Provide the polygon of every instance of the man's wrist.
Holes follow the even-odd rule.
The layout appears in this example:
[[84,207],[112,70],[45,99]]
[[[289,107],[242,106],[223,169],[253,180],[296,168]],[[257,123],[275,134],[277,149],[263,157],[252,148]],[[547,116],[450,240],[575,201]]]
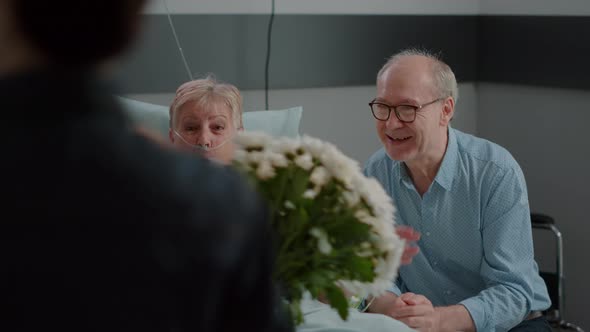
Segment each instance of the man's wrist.
[[386,314],[388,310],[387,309],[392,306],[397,298],[396,294],[390,292],[386,292],[385,294],[378,297],[367,297],[366,299],[368,306],[366,311],[372,313]]
[[440,331],[445,332],[454,332],[458,331],[467,332],[475,332],[476,330],[475,325],[471,316],[468,310],[462,305],[454,305],[450,306],[440,307],[435,307],[435,311],[439,314]]

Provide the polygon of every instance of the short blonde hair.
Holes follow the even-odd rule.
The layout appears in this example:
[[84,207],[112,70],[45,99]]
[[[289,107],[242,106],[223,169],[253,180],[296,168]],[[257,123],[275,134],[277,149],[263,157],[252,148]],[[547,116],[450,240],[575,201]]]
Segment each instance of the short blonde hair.
[[210,106],[213,102],[223,101],[230,109],[234,123],[237,129],[243,128],[242,118],[243,104],[242,97],[239,90],[233,85],[217,81],[211,74],[205,78],[193,80],[183,84],[177,89],[175,97],[169,109],[170,120],[169,124],[170,128],[173,128],[175,114],[177,110],[189,101],[196,101],[199,106],[204,107]]
[[441,96],[451,96],[456,103],[459,97],[458,86],[454,73],[448,65],[441,60],[440,56],[425,50],[413,48],[408,49],[405,49],[391,56],[377,74],[377,79],[378,81],[388,68],[404,57],[411,56],[421,56],[430,59],[432,63],[431,72],[435,86],[438,89]]

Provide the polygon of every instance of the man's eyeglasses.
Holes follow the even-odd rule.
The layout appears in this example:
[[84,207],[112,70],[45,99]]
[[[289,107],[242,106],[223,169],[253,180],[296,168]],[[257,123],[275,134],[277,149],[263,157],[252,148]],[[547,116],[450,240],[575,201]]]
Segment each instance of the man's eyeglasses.
[[383,121],[387,121],[390,117],[392,109],[400,122],[406,123],[410,123],[415,121],[416,116],[416,112],[420,110],[429,105],[433,104],[437,102],[445,99],[445,97],[441,97],[434,100],[430,102],[420,105],[409,105],[405,104],[397,105],[393,106],[378,102],[374,100],[369,103],[373,116],[378,120]]

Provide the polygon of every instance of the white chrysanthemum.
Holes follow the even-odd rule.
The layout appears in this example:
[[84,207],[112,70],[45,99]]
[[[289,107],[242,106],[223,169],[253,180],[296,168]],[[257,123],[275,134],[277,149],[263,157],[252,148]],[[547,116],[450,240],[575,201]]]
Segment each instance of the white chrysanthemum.
[[240,146],[251,147],[264,147],[272,140],[269,140],[269,135],[262,132],[258,132],[252,131],[250,132],[241,132],[237,134],[234,140],[236,144]]
[[247,171],[251,171],[253,169],[248,161],[249,155],[245,150],[237,149],[239,150],[236,150],[233,158],[236,163],[238,164]]
[[330,175],[325,167],[321,166],[316,166],[313,170],[310,177],[310,181],[314,184],[319,187],[324,186],[330,179]]
[[308,189],[303,193],[302,197],[308,199],[313,199],[317,196],[319,192],[313,189]]
[[356,191],[352,190],[346,190],[342,192],[343,197],[348,207],[352,207],[357,205],[360,201],[360,196]]
[[257,169],[256,170],[256,174],[259,179],[266,180],[272,178],[276,175],[275,169],[272,167],[271,163],[267,160],[262,160],[258,165]]
[[273,151],[268,151],[271,164],[275,167],[287,167],[289,162],[288,161],[284,154],[275,152]]
[[312,227],[314,228],[310,229],[309,233],[317,239],[318,243],[318,250],[322,253],[326,255],[327,255],[332,251],[332,247],[324,230],[316,227]]
[[248,156],[248,153],[244,150],[239,149],[235,151],[233,159],[238,162],[242,163],[247,160]]
[[358,209],[355,213],[355,217],[360,221],[367,224],[372,225],[373,225],[377,222],[375,222],[376,219],[367,211],[363,209],[359,210]]
[[288,153],[292,154],[296,154],[296,152],[301,146],[301,145],[299,140],[295,140],[287,137],[280,137],[272,142],[270,145],[272,150],[276,152],[284,155]]
[[[276,176],[280,172],[279,168],[294,164],[308,172],[309,180],[314,186],[304,191],[301,198],[313,200],[318,196],[324,186],[332,181],[336,181],[344,186],[339,194],[338,201],[342,204],[334,209],[324,210],[318,213],[337,213],[345,208],[355,209],[355,219],[371,226],[366,242],[358,244],[355,254],[371,261],[374,265],[375,278],[372,282],[342,281],[342,285],[357,295],[380,295],[388,289],[396,276],[404,248],[404,242],[396,234],[394,228],[394,216],[395,210],[392,200],[377,180],[363,175],[358,162],[346,156],[333,144],[307,136],[296,138],[275,138],[261,133],[246,133],[237,139],[238,149],[258,150],[237,152],[235,160],[239,163],[254,167],[255,176],[259,179],[265,179]],[[309,233],[317,239],[319,253],[326,254],[339,249],[332,246],[324,229],[313,226]],[[285,201],[279,204],[285,207],[277,212],[281,219],[297,206],[297,198],[289,198],[296,201]],[[368,209],[361,208],[361,200],[368,205]],[[285,190],[289,190],[288,185]]]
[[313,166],[313,162],[312,157],[309,153],[305,153],[297,156],[294,161],[296,165],[305,170],[310,170]]
[[324,153],[326,152],[326,147],[327,143],[315,138],[305,135],[303,135],[300,140],[301,144],[301,147],[313,155],[317,157],[319,157]]
[[374,255],[374,251],[370,249],[362,249],[356,252],[356,254],[357,256],[365,258],[370,257]]
[[254,164],[256,165],[266,159],[265,157],[265,153],[262,151],[252,151],[246,154],[248,155],[246,156],[245,161],[250,164]]
[[375,215],[379,218],[392,218],[395,211],[392,201],[381,185],[376,179],[372,178],[365,178],[363,182],[359,183],[358,190],[362,196],[372,208]]
[[351,188],[354,175],[360,173],[360,168],[358,162],[344,155],[337,147],[330,143],[321,141],[321,140],[307,136],[302,136],[302,146],[305,150],[310,152],[315,158],[319,159],[322,165],[331,173],[333,177],[344,183],[347,188]]

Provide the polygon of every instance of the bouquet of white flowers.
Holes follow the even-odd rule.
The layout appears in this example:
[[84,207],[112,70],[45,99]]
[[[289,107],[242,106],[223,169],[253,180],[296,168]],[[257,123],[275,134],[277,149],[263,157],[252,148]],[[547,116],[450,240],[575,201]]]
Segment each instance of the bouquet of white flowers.
[[[261,133],[250,132],[239,135],[236,141],[238,147],[234,159],[234,165],[248,174],[261,194],[267,199],[270,207],[272,227],[277,236],[277,259],[274,278],[281,285],[295,323],[302,323],[300,301],[304,292],[309,292],[314,299],[323,295],[345,320],[351,298],[380,295],[388,289],[396,276],[405,244],[394,232],[394,207],[391,199],[376,180],[363,175],[357,162],[347,157],[332,144],[306,136],[299,138],[274,138]],[[344,295],[343,289],[354,296],[348,297]]]

